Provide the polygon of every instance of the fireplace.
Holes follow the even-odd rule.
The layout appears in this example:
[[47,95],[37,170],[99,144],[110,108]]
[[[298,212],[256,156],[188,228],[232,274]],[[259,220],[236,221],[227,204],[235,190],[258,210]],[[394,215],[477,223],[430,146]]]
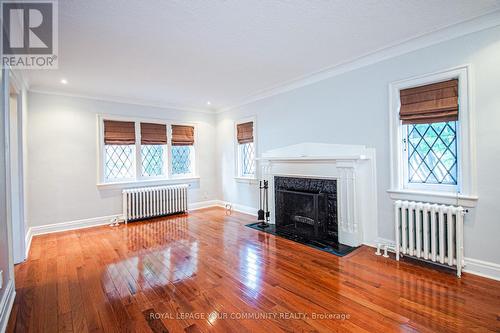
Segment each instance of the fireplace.
[[275,176],[274,181],[275,213],[276,233],[303,242],[314,242],[319,246],[330,246],[338,243],[337,198],[337,181],[334,179],[320,179],[287,177]]

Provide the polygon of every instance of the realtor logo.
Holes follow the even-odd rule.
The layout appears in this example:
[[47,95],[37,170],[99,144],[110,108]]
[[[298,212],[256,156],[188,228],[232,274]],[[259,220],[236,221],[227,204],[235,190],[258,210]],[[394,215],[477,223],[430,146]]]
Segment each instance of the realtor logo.
[[33,0],[29,1],[2,1],[1,11],[2,25],[2,67],[7,67],[18,69],[57,69],[58,62],[57,51],[57,2],[54,0],[46,0],[42,1]]

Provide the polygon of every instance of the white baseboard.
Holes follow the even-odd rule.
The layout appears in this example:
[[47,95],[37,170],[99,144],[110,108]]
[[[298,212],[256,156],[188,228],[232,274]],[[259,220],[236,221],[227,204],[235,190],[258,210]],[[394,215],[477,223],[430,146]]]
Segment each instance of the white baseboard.
[[365,241],[364,240],[363,245],[371,246],[372,247],[376,248],[378,243],[379,244],[384,245],[388,245],[388,251],[393,252],[394,252],[395,246],[395,241],[392,240],[379,237],[378,236],[375,240]]
[[0,301],[0,332],[5,332],[6,330],[10,315],[13,306],[16,293],[15,290],[13,281],[9,280],[7,284],[5,293],[3,297]]
[[114,218],[123,219],[123,215],[119,214],[114,215],[99,217],[77,220],[47,225],[30,227],[27,234],[33,236],[51,233],[67,231],[71,230],[87,228],[101,225],[110,224]]
[[464,272],[500,281],[500,265],[493,263],[471,258],[464,258],[465,262]]
[[25,257],[27,260],[29,253],[33,236],[32,230],[31,226],[30,228],[28,228],[25,238],[25,247],[26,252]]
[[212,207],[220,207],[224,208],[231,207],[232,210],[235,211],[255,216],[257,216],[257,208],[255,208],[248,206],[237,204],[232,203],[221,200],[211,200],[190,204],[188,206],[189,210],[195,210]]
[[66,231],[86,228],[103,225],[110,224],[114,218],[123,219],[123,215],[119,214],[114,215],[92,218],[78,220],[65,222],[46,225],[40,226],[34,226],[29,228],[26,235],[26,257],[28,257],[29,252],[33,236]]
[[257,216],[258,208],[256,208],[239,204],[222,201],[221,200],[221,205],[222,207],[226,207],[229,205],[230,205],[232,210],[243,213],[248,214],[253,216]]
[[191,203],[188,204],[188,210],[190,210],[192,211],[206,208],[219,206],[221,207],[223,206],[221,201],[219,200],[209,200],[207,201],[206,201]]
[[[463,271],[472,274],[491,279],[500,281],[500,265],[495,263],[469,258],[464,258],[465,264]],[[388,239],[381,238],[377,238],[374,242],[365,242],[364,244],[369,246],[376,247],[377,243],[389,245],[389,251],[394,253],[395,241]]]
[[[122,214],[116,214],[114,215],[106,216],[70,221],[40,226],[34,226],[29,228],[26,234],[26,257],[28,257],[29,252],[33,236],[51,233],[67,231],[92,227],[109,224],[113,218],[123,219]],[[199,202],[188,204],[188,210],[194,210],[217,206],[224,207],[224,202],[217,200],[209,200],[207,201]]]

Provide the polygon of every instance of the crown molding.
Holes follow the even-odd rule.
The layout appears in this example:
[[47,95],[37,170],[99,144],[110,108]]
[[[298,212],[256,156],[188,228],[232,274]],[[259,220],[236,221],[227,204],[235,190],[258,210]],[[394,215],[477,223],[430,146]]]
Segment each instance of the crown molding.
[[31,92],[42,94],[76,98],[80,98],[98,101],[134,105],[143,106],[174,110],[179,111],[210,114],[215,114],[215,111],[204,109],[200,109],[181,106],[172,104],[157,102],[152,102],[145,100],[131,98],[127,98],[115,96],[104,96],[83,94],[79,93],[67,92],[51,89],[47,89],[40,87],[30,87],[29,90]]
[[258,91],[248,96],[240,102],[233,105],[221,108],[216,111],[217,114],[223,113],[248,104],[270,97],[294,90],[348,72],[374,64],[392,58],[437,44],[479,31],[495,27],[500,25],[500,10],[496,10],[487,14],[431,32],[412,38],[388,47],[380,49],[342,63],[328,67],[318,71],[275,85],[263,90]]
[[160,102],[154,102],[146,100],[115,96],[93,95],[69,92],[41,87],[30,87],[22,72],[16,71],[22,85],[32,92],[44,94],[81,98],[100,101],[135,105],[153,107],[188,112],[211,114],[220,114],[257,101],[294,90],[309,85],[361,68],[392,58],[479,31],[495,27],[500,25],[500,10],[496,10],[486,14],[469,20],[409,39],[385,48],[380,49],[335,65],[286,81],[277,84],[250,94],[237,103],[216,109],[201,109]]

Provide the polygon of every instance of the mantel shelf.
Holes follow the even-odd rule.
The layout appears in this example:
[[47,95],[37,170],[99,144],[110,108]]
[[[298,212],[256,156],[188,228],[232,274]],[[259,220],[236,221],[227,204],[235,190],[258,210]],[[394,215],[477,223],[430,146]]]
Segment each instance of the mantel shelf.
[[258,158],[255,160],[262,161],[346,161],[365,160],[369,158],[365,155],[344,155],[342,156],[292,156],[284,157],[286,156],[278,157],[264,157]]

